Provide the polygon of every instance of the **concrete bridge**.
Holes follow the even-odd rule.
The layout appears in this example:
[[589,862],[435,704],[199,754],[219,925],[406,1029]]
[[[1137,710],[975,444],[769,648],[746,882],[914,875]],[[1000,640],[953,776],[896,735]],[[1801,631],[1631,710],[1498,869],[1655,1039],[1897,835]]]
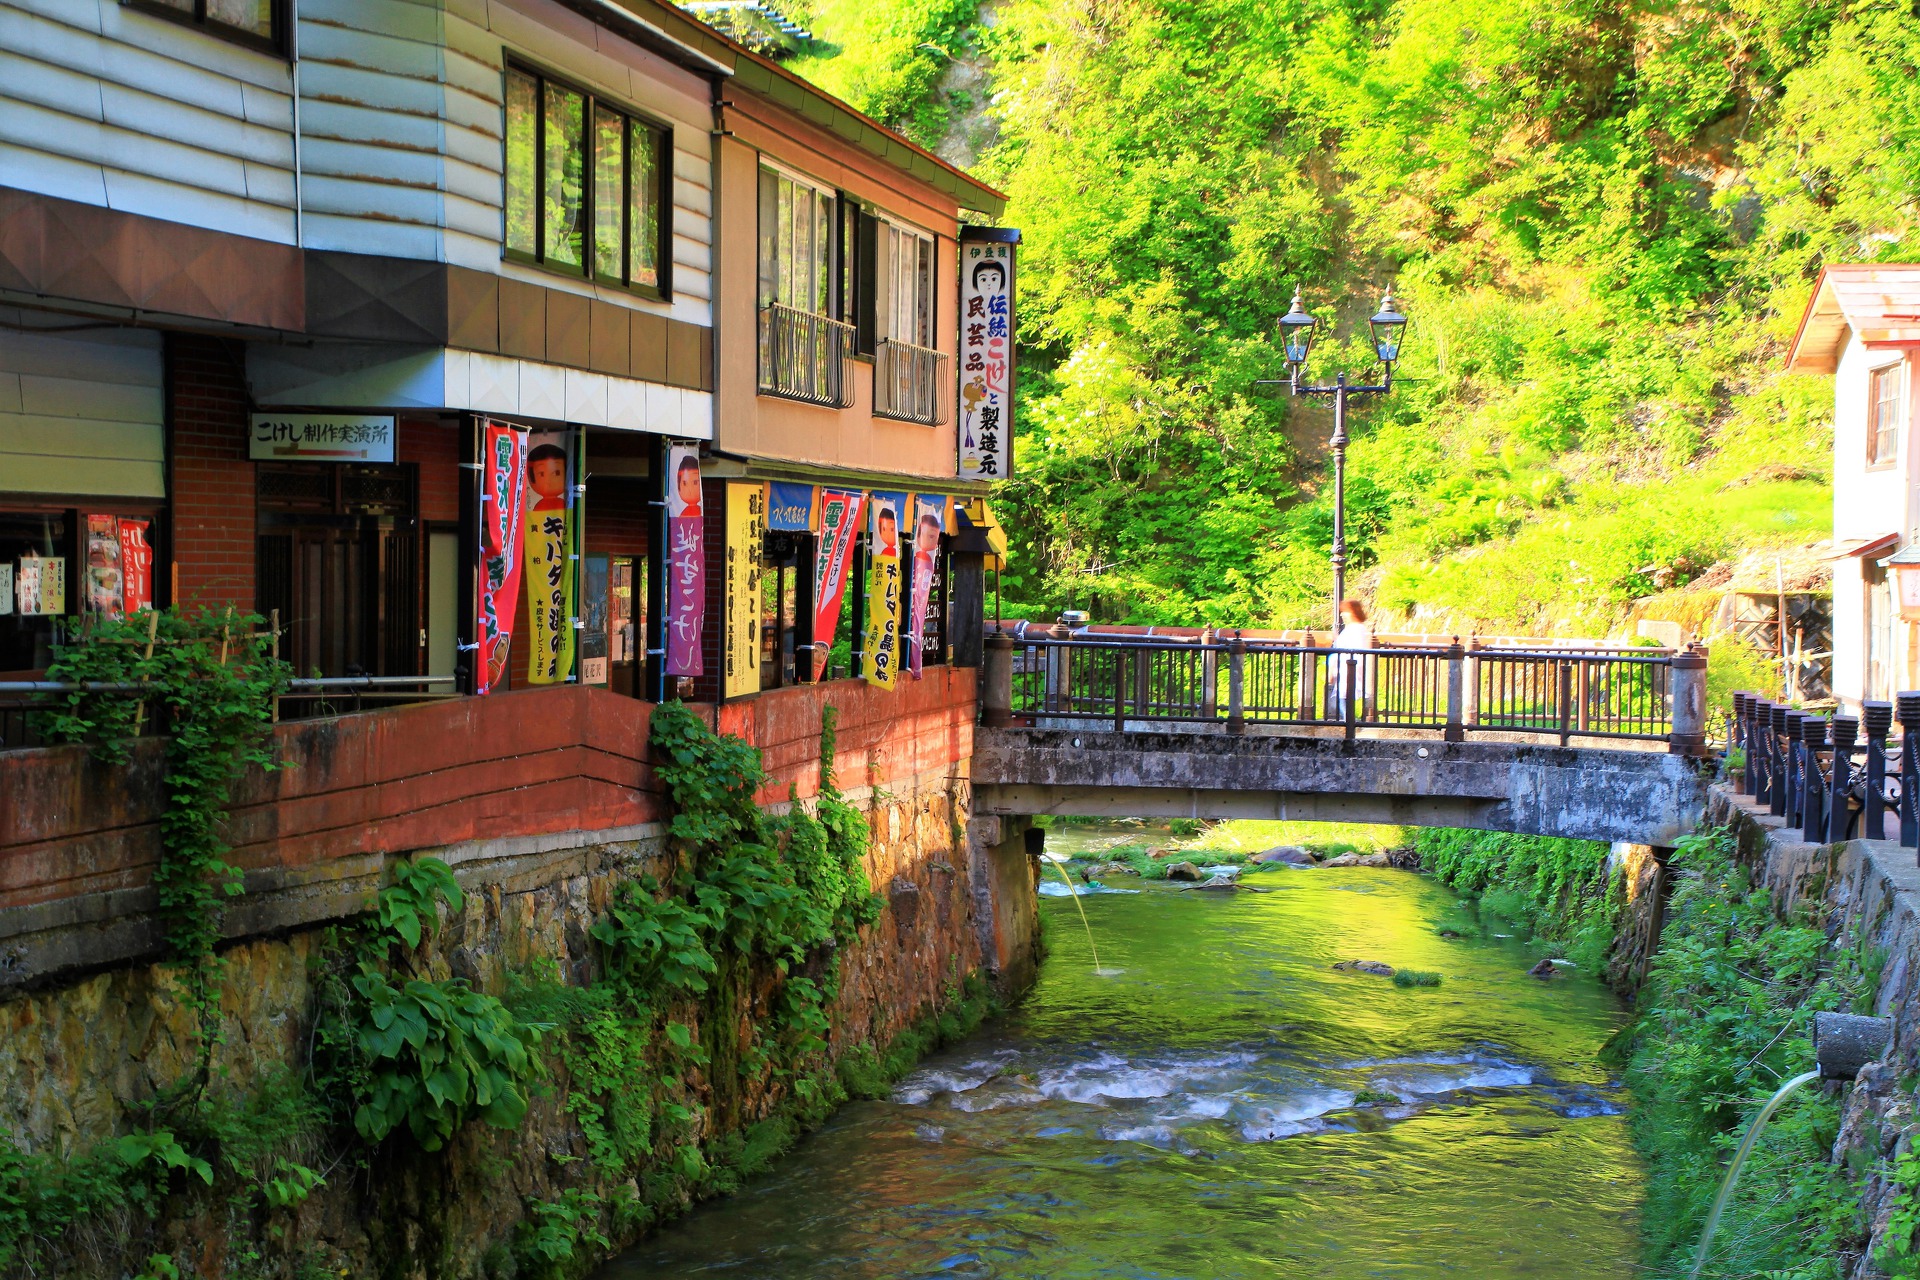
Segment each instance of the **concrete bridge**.
[[1407,645],[1359,651],[1233,635],[1202,637],[1052,633],[1018,636],[1003,630],[988,638],[982,693],[984,713],[972,761],[975,812],[1004,816],[1055,815],[1284,819],[1444,826],[1668,846],[1699,824],[1706,802],[1704,715],[1706,655],[1698,650]]

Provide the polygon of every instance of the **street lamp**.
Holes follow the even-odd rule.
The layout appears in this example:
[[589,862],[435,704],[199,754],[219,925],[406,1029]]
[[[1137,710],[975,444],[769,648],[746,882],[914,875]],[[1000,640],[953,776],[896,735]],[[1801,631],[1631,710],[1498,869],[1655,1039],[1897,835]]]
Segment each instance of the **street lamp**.
[[[1332,384],[1304,385],[1300,377],[1313,344],[1318,321],[1305,310],[1297,289],[1288,312],[1279,321],[1282,346],[1289,372],[1285,381],[1292,395],[1328,395],[1334,401],[1334,428],[1330,442],[1335,460],[1335,494],[1334,527],[1331,561],[1333,572],[1333,626],[1336,632],[1341,627],[1340,604],[1345,595],[1346,552],[1344,510],[1345,451],[1349,440],[1346,428],[1346,406],[1349,395],[1383,394],[1391,390],[1394,363],[1400,358],[1403,331],[1408,321],[1388,289],[1369,323],[1372,346],[1385,371],[1379,384],[1349,385],[1345,372],[1338,375]],[[1262,380],[1255,385],[1276,385],[1282,380]]]

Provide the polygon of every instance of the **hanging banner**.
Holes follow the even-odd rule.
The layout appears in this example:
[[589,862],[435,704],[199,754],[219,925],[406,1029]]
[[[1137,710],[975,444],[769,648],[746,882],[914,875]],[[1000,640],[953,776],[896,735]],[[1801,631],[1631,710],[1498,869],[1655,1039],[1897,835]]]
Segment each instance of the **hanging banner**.
[[530,628],[528,679],[532,685],[563,683],[572,677],[575,649],[574,621],[576,593],[573,554],[575,514],[572,449],[573,431],[533,432],[527,440],[524,554],[524,568]]
[[0,616],[11,615],[14,611],[14,564],[10,563],[0,563]]
[[814,531],[814,512],[817,490],[815,486],[795,483],[770,482],[768,486],[766,520],[769,531],[808,533]]
[[870,563],[867,628],[863,642],[865,677],[869,684],[888,689],[893,688],[899,664],[902,638],[901,595],[902,562],[900,552],[901,514],[908,509],[906,494],[877,492],[871,494]]
[[820,531],[814,578],[813,667],[815,681],[823,679],[834,640],[845,591],[852,549],[861,518],[865,494],[824,489],[820,493]]
[[480,518],[481,532],[481,572],[478,583],[476,651],[474,693],[487,694],[505,681],[516,613],[524,535],[523,505],[527,447],[525,430],[487,420],[482,427]]
[[129,614],[151,608],[153,600],[152,585],[153,549],[147,538],[148,520],[123,518],[118,521],[118,539],[120,547],[122,582],[122,609]]
[[17,562],[15,581],[16,608],[19,614],[40,616],[64,614],[66,610],[66,560],[58,557],[44,557],[29,552]]
[[723,698],[759,692],[760,668],[762,551],[765,535],[765,488],[759,483],[728,482],[726,489],[726,615],[723,674]]
[[666,674],[670,676],[698,676],[704,674],[703,636],[706,595],[702,492],[697,444],[669,446],[666,496],[669,534],[669,591],[666,624]]
[[1004,479],[1011,475],[1012,459],[1014,246],[1019,242],[1019,231],[1006,229],[963,227],[960,245],[961,291],[959,382],[959,476],[971,479]]
[[914,518],[911,537],[912,556],[909,568],[910,598],[907,641],[909,670],[918,679],[924,662],[923,648],[927,642],[930,621],[937,622],[930,612],[938,598],[940,559],[940,540],[946,526],[948,499],[946,495],[919,494],[913,501]]
[[111,514],[101,515],[86,515],[86,567],[83,582],[83,608],[85,612],[110,617],[121,617],[123,612],[121,549],[117,518]]

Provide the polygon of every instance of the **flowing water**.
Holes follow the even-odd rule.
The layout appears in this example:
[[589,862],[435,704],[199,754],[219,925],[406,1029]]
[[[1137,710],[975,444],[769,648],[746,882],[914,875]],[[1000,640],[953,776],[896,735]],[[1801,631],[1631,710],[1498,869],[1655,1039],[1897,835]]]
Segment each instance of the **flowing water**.
[[[1628,1143],[1621,1093],[1596,1056],[1625,1015],[1591,976],[1544,983],[1524,975],[1533,958],[1498,925],[1447,939],[1437,929],[1462,923],[1454,895],[1409,872],[1326,870],[1264,872],[1247,880],[1271,892],[1205,893],[1114,878],[1137,891],[1080,898],[1109,969],[1098,974],[1069,903],[1043,899],[1052,953],[1033,992],[1014,1012],[903,1079],[889,1101],[853,1103],[769,1174],[729,1199],[706,1206],[607,1266],[601,1280],[712,1275],[737,1280],[956,1278],[1211,1280],[1389,1277],[1582,1280],[1633,1275],[1641,1173]],[[1350,958],[1441,972],[1441,987],[1400,989],[1385,979],[1329,967]]]

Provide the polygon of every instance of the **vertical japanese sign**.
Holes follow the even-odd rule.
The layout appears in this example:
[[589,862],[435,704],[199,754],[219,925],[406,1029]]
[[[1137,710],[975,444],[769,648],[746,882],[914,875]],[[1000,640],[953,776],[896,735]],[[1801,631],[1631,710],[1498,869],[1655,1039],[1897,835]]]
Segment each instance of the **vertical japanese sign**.
[[538,685],[564,682],[572,676],[574,657],[575,576],[573,556],[575,512],[571,431],[533,433],[529,438],[526,466],[524,565],[530,628],[529,683]]
[[152,585],[153,549],[147,538],[148,520],[123,518],[118,521],[118,536],[121,552],[123,610],[129,614],[151,608],[153,599]]
[[867,627],[863,645],[865,660],[865,677],[869,684],[888,689],[893,689],[899,664],[902,637],[901,596],[902,559],[900,551],[901,514],[907,510],[907,494],[875,492],[870,499],[872,527],[869,532],[871,556]]
[[83,607],[85,612],[118,618],[123,612],[122,556],[117,517],[91,514],[85,517],[87,531]]
[[480,573],[478,582],[475,693],[487,694],[506,678],[517,601],[524,531],[523,498],[527,449],[526,432],[508,425],[489,421],[482,424],[480,519],[481,526]]
[[864,493],[822,489],[820,496],[820,528],[814,579],[813,667],[815,680],[822,678],[831,652],[846,586],[849,563],[864,504]]
[[766,490],[762,484],[729,482],[726,489],[726,614],[722,697],[731,697],[757,692],[760,688],[760,670],[762,549],[765,535]]
[[971,479],[1005,479],[1011,474],[1012,459],[1014,246],[1018,243],[1018,231],[990,228],[968,228],[963,234],[980,237],[960,241],[961,289],[959,384],[959,476]]
[[30,551],[16,562],[15,595],[17,613],[22,615],[37,616],[65,614],[65,560],[58,557],[44,557]]
[[945,530],[948,499],[946,495],[919,494],[913,502],[914,517],[911,534],[910,597],[908,636],[908,663],[911,671],[918,679],[924,663],[923,649],[927,638],[930,604],[934,598],[940,563],[940,539]]
[[697,444],[669,446],[666,496],[669,538],[668,557],[669,574],[666,627],[666,674],[670,676],[698,676],[704,674],[703,637],[706,592],[703,529],[704,514]]

